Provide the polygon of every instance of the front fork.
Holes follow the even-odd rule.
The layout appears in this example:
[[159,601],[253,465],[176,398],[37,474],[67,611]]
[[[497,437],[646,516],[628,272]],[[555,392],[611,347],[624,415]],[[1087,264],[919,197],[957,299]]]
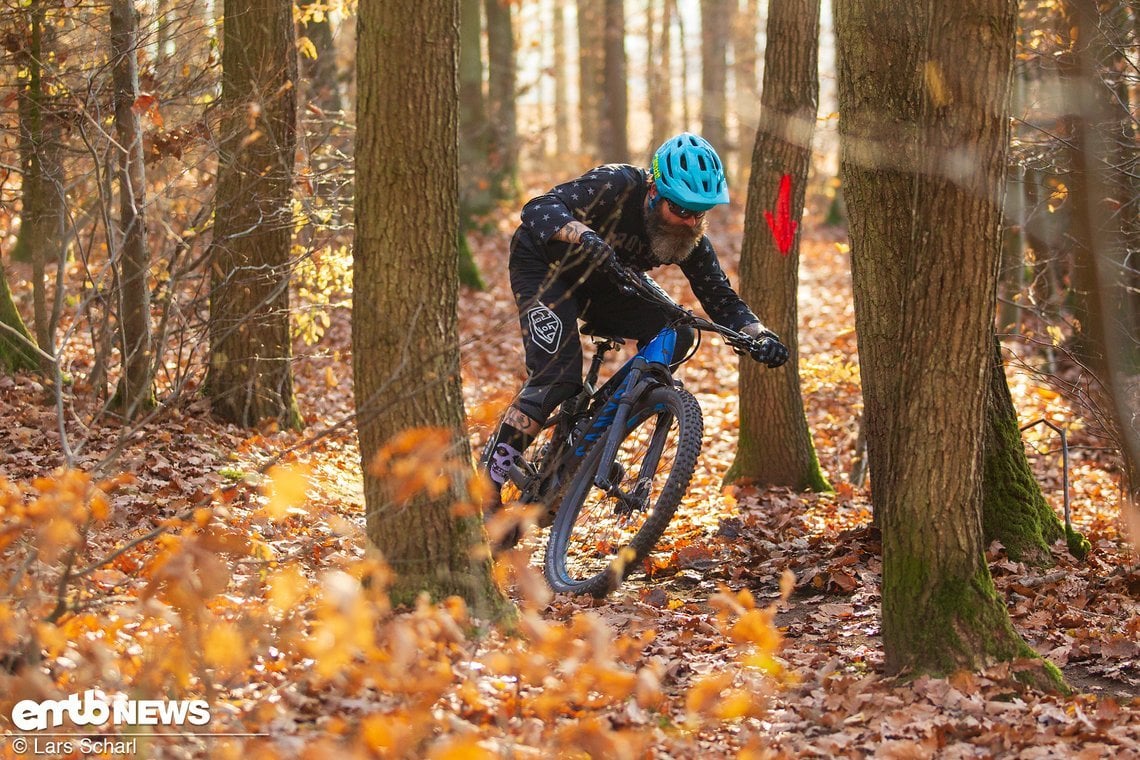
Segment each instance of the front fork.
[[[646,454],[638,466],[639,476],[632,490],[628,492],[621,488],[620,484],[625,474],[624,469],[616,460],[617,449],[624,438],[632,406],[647,390],[660,382],[654,367],[636,363],[631,369],[625,385],[629,390],[622,395],[607,433],[601,458],[594,480],[594,486],[620,501],[619,512],[628,513],[636,509],[644,509],[648,500],[652,474],[655,473],[668,436],[661,433],[663,429],[659,425],[652,438]],[[649,473],[645,477],[639,473]]]

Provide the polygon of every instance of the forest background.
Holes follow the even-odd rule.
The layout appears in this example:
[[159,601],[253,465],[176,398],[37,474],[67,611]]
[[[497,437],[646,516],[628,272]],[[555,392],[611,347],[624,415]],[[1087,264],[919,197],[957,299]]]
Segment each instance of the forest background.
[[[938,428],[962,399],[946,393],[921,406],[863,409],[875,348],[856,328],[860,282],[849,266],[892,223],[921,227],[929,205],[917,199],[878,204],[841,133],[856,134],[859,97],[836,74],[884,68],[869,80],[884,96],[914,91],[934,122],[953,123],[963,76],[929,52],[950,40],[965,62],[996,50],[956,27],[983,3],[892,13],[871,2],[837,2],[834,9],[802,0],[552,0],[352,3],[188,0],[31,2],[3,7],[0,403],[4,407],[0,713],[6,757],[22,756],[14,705],[97,690],[144,699],[206,699],[212,711],[208,730],[134,731],[137,756],[506,756],[556,753],[601,756],[1023,755],[1140,752],[1140,572],[1126,533],[1136,487],[1140,309],[1136,259],[1137,8],[1126,2],[1028,2],[987,6],[1007,13],[1011,92],[1001,153],[1000,277],[992,322],[1002,356],[990,378],[1011,393],[1028,480],[1015,478],[1031,527],[982,509],[982,473],[945,471],[973,489],[962,523],[1019,638],[1057,669],[1044,671],[1028,648],[997,655],[981,637],[947,668],[898,658],[930,646],[916,634],[884,641],[895,608],[883,597],[884,544],[901,534],[871,520],[906,484],[875,461],[897,443],[883,417],[932,422],[913,448],[929,482],[952,437],[982,445],[982,424],[963,437]],[[600,603],[550,595],[529,562],[532,544],[492,564],[468,504],[479,494],[463,472],[522,379],[522,359],[504,259],[522,201],[604,160],[646,164],[654,146],[682,128],[703,133],[726,157],[734,200],[709,232],[734,282],[793,346],[795,373],[753,377],[722,344],[705,345],[682,375],[706,412],[706,446],[692,490],[656,555],[615,594]],[[487,590],[416,598],[415,587],[438,592],[400,551],[456,562]],[[398,374],[415,339],[425,376],[463,379],[430,403],[442,419],[416,419],[416,375]],[[793,181],[794,250],[782,256],[765,222],[785,174]],[[935,226],[942,240],[982,251],[982,216]],[[795,387],[802,423],[771,429],[766,408]],[[939,282],[939,312],[965,311],[970,287]],[[458,548],[432,545],[420,525],[457,526]],[[411,329],[423,301],[444,315],[440,329]],[[891,133],[909,117],[876,111],[869,132]],[[942,273],[935,244],[914,277]],[[937,323],[932,356],[959,345]],[[436,47],[454,64],[449,80],[432,69]],[[667,273],[660,280],[680,299],[686,284]]]

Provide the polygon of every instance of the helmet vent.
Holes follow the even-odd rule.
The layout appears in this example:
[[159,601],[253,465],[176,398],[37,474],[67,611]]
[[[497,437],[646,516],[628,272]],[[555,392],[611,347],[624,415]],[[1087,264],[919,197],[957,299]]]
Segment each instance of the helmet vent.
[[710,143],[697,135],[686,132],[668,140],[656,151],[653,161],[654,177],[658,191],[664,198],[683,207],[695,210],[705,210],[730,201],[722,163]]

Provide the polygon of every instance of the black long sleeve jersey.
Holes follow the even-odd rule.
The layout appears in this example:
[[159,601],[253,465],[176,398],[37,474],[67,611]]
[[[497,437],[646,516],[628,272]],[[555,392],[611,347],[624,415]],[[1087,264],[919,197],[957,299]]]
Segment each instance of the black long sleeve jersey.
[[[648,171],[628,164],[610,164],[594,168],[579,178],[557,186],[548,192],[529,201],[521,211],[523,230],[552,263],[563,261],[571,246],[564,242],[550,239],[552,235],[572,220],[580,221],[600,234],[614,250],[621,264],[637,271],[646,272],[663,264],[652,254],[643,210],[650,179]],[[730,285],[708,237],[704,235],[685,260],[679,264],[701,306],[715,322],[736,330],[759,320]],[[576,278],[575,267],[566,267],[565,276]]]

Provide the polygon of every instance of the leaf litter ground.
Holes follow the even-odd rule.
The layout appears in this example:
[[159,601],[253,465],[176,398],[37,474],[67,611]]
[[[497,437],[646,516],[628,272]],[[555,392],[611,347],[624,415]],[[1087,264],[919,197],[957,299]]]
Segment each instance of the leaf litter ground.
[[[542,756],[550,746],[577,746],[598,756],[1140,757],[1140,570],[1123,537],[1114,469],[1076,424],[1071,469],[1074,525],[1092,541],[1093,552],[1083,563],[1054,547],[1055,568],[1039,569],[1013,562],[991,546],[990,566],[1016,626],[1033,648],[1063,669],[1076,696],[1047,695],[1025,688],[1013,677],[1022,662],[978,674],[902,682],[883,676],[878,617],[880,554],[866,486],[848,482],[862,408],[846,253],[840,242],[809,240],[802,249],[800,371],[809,423],[836,494],[813,495],[766,489],[721,490],[736,434],[736,359],[726,347],[707,340],[681,376],[702,404],[707,440],[691,491],[653,558],[607,601],[545,597],[531,574],[517,572],[511,589],[525,605],[542,600],[526,626],[564,624],[603,649],[607,636],[642,642],[630,652],[620,653],[634,667],[651,661],[662,701],[598,700],[604,679],[574,698],[549,682],[527,683],[491,674],[485,662],[512,640],[492,631],[477,639],[458,637],[447,654],[454,666],[443,696],[417,708],[435,716],[429,730],[481,742],[477,746],[505,756]],[[291,601],[285,584],[266,582],[267,568],[289,567],[308,580],[337,567],[348,567],[363,555],[359,459],[351,426],[350,333],[346,314],[338,313],[317,347],[299,347],[297,382],[309,429],[300,435],[267,429],[254,433],[210,422],[203,402],[183,403],[170,416],[130,434],[84,415],[81,397],[66,426],[80,466],[97,466],[117,446],[115,470],[134,473],[134,481],[115,492],[111,517],[90,543],[115,558],[87,576],[82,592],[94,607],[144,597],[155,580],[137,576],[153,560],[155,542],[139,540],[220,490],[231,495],[216,512],[231,539],[215,540],[227,566],[211,571],[205,562],[194,571],[217,574],[222,592],[212,600],[213,611],[237,621],[252,611]],[[396,699],[377,687],[308,680],[314,662],[338,663],[330,652],[258,657],[254,667],[217,679],[213,694],[227,707],[219,722],[248,731],[266,731],[281,757],[349,732],[353,721]],[[490,289],[462,294],[463,380],[473,445],[477,451],[524,375],[515,313],[505,270],[509,220],[477,240],[474,251]],[[0,378],[0,407],[11,422],[1,433],[0,470],[10,480],[34,479],[62,464],[55,412],[29,377]],[[761,602],[775,605],[784,677],[758,679],[718,621],[719,589],[748,590]],[[302,464],[310,479],[304,504],[269,519],[250,473],[274,459]],[[1063,395],[1025,374],[1010,376],[1018,411],[1024,420],[1079,422]],[[723,719],[696,723],[694,693],[712,682],[763,697],[762,709],[720,712]],[[1057,446],[1042,431],[1027,431],[1032,462],[1051,502],[1061,504]],[[739,215],[712,232],[730,270],[739,238]],[[386,636],[426,625],[420,612],[398,613]],[[662,283],[677,297],[688,292],[676,272],[661,276]],[[208,641],[217,673],[225,638]],[[796,582],[789,597],[779,587],[790,570]],[[368,746],[385,746],[376,727]],[[542,702],[543,683],[550,687],[551,705]],[[187,754],[211,754],[203,744]]]

